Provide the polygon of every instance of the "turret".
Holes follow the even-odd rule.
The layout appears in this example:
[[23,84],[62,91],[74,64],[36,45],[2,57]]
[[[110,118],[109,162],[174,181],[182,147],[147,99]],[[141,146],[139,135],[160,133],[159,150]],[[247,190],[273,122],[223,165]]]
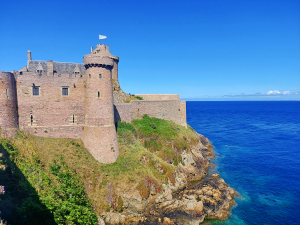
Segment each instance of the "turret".
[[115,56],[111,55],[108,48],[104,45],[99,44],[96,49],[89,54],[84,56],[84,65],[86,69],[85,78],[86,87],[85,96],[85,124],[82,137],[85,146],[97,161],[104,163],[111,163],[115,162],[119,155],[119,151],[114,119],[113,97],[112,82],[112,72]]
[[0,72],[0,136],[9,137],[10,137],[14,136],[18,127],[18,119],[17,106],[16,87],[15,78],[13,73],[5,72]]

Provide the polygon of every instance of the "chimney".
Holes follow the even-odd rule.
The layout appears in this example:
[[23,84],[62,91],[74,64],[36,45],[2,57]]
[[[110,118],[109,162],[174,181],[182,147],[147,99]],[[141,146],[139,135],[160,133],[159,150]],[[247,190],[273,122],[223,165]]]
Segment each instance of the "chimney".
[[91,54],[93,51],[93,45],[91,48]]
[[48,60],[47,63],[47,76],[53,76],[53,61],[52,60]]
[[106,49],[108,53],[109,51],[109,45],[106,45]]
[[28,61],[31,61],[32,60],[31,55],[31,51],[29,50],[28,49],[27,54]]

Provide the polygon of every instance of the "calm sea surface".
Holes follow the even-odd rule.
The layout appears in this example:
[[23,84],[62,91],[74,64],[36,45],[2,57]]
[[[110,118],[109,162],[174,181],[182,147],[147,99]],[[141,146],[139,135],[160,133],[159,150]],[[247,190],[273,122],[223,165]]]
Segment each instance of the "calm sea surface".
[[213,169],[232,187],[241,194],[236,200],[237,204],[231,211],[232,215],[226,222],[208,221],[214,224],[230,225],[241,224],[275,225],[280,224],[288,225],[300,224],[300,102],[260,102],[244,101],[228,102],[201,102],[187,101],[187,122],[198,132],[209,138],[214,146],[216,158],[211,161],[217,166]]

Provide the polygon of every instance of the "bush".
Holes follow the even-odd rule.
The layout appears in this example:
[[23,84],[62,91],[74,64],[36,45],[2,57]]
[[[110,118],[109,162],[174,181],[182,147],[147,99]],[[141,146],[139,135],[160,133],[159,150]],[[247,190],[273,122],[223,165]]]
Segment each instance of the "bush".
[[137,134],[135,127],[132,124],[124,122],[118,122],[117,125],[117,133],[119,138],[119,142],[122,143],[131,144],[135,143]]
[[79,175],[72,169],[68,167],[63,157],[57,156],[53,163],[49,164],[49,169],[48,174],[45,170],[47,166],[41,162],[38,155],[33,151],[25,157],[20,152],[22,153],[5,139],[1,139],[0,148],[8,153],[10,159],[4,163],[8,166],[7,173],[7,179],[10,179],[7,186],[7,190],[10,194],[10,205],[13,205],[11,216],[8,221],[12,224],[20,224],[20,220],[24,224],[97,224],[97,217],[92,209],[92,205],[86,194],[84,186]]
[[178,135],[176,131],[171,125],[173,122],[153,117],[149,117],[146,113],[141,120],[136,119],[131,122],[135,126],[138,133],[141,138],[146,137],[159,137],[163,140],[167,140],[168,141],[173,140],[178,137]]
[[124,121],[121,122],[120,120],[117,124],[117,131],[121,129],[128,130],[130,131],[136,136],[137,133],[135,128],[131,123],[127,123]]
[[117,208],[118,212],[122,212],[123,210],[123,201],[120,195],[118,198],[118,207]]

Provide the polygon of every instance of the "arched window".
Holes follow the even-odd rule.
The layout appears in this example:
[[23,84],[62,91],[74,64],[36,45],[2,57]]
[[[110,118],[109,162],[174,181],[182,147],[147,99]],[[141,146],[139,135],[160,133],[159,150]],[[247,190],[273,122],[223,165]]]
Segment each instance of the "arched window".
[[89,74],[89,78],[91,78],[91,74]]

